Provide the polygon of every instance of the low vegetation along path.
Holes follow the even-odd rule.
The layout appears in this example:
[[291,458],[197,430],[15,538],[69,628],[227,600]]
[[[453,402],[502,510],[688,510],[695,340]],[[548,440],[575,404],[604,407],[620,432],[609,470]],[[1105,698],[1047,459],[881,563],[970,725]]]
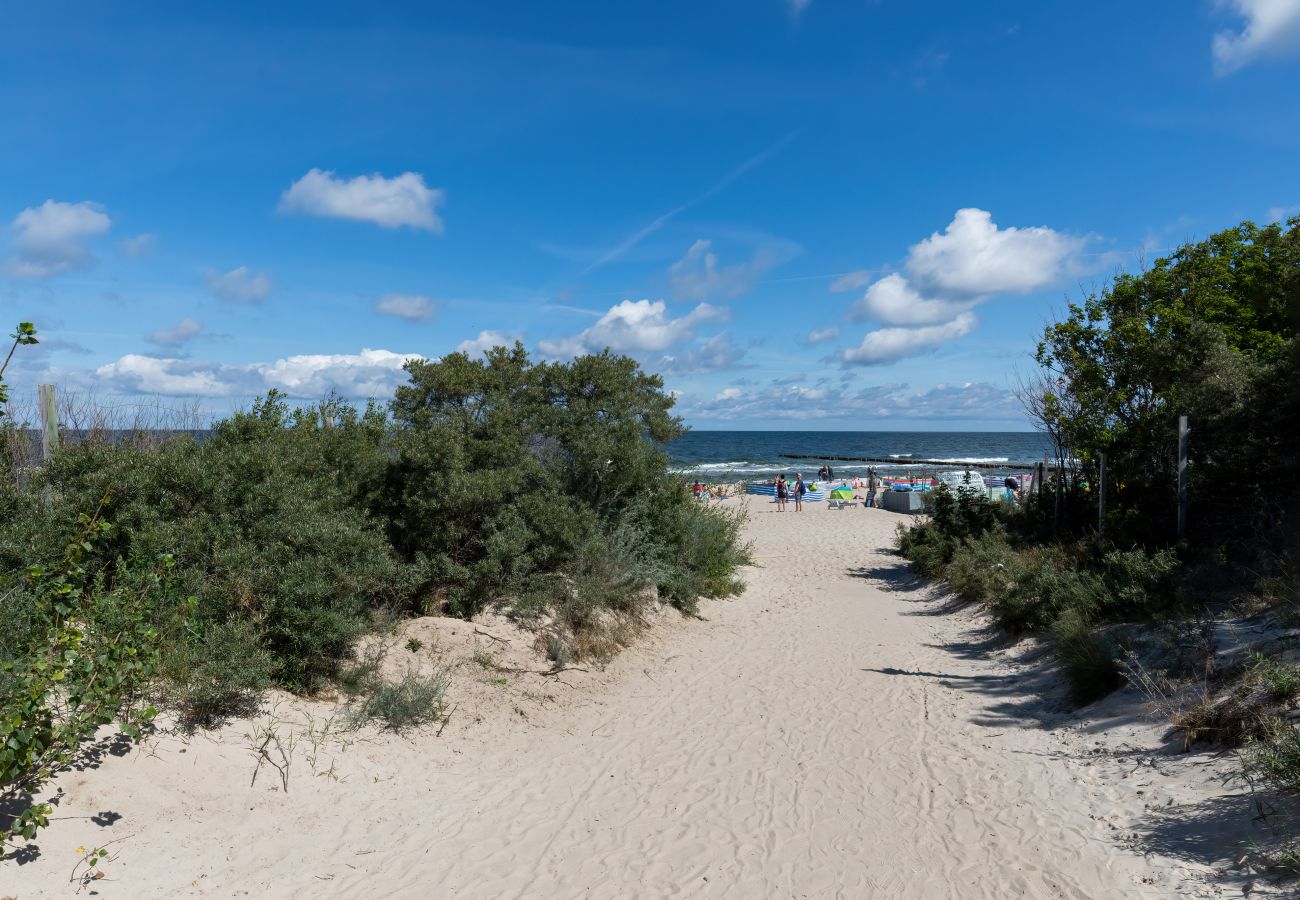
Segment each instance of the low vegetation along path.
[[[706,621],[669,625],[616,661],[607,680],[575,687],[541,725],[504,715],[457,734],[375,739],[342,754],[344,777],[314,778],[301,761],[284,795],[271,771],[250,788],[247,747],[192,745],[187,756],[170,746],[106,763],[69,787],[79,807],[115,809],[128,833],[110,877],[95,885],[101,896],[669,897],[1164,897],[1189,889],[1195,874],[1122,848],[1105,820],[1108,787],[1093,782],[1058,732],[1008,710],[1036,702],[1018,689],[1015,670],[972,646],[978,624],[914,582],[889,548],[897,516],[877,510],[778,512],[760,504],[748,524],[758,563],[741,598],[703,605]],[[46,857],[8,871],[23,897],[69,894],[56,823]],[[148,791],[179,767],[190,780],[184,793]],[[113,796],[116,768],[136,771],[131,796]]]

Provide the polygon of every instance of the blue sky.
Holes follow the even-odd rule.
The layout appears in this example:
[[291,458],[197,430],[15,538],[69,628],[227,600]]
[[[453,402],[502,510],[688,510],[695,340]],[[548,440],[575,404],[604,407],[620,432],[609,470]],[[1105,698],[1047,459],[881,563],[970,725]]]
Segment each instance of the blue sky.
[[689,424],[705,428],[1001,429],[1027,427],[1011,393],[1045,321],[1080,291],[1175,245],[1247,219],[1259,222],[1300,213],[1300,0],[1098,3],[697,0],[693,3],[549,4],[486,1],[473,4],[226,3],[203,11],[165,3],[39,3],[0,15],[0,315],[36,321],[48,339],[10,372],[20,399],[45,380],[129,406],[158,396],[224,412],[271,386],[308,399],[334,388],[352,397],[385,396],[402,377],[401,361],[518,338],[541,359],[613,347],[663,374]]

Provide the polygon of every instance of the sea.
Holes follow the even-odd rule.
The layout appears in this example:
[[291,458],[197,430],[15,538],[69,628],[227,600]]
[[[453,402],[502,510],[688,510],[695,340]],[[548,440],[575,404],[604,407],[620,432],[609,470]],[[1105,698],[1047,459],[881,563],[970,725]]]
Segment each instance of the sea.
[[[916,476],[950,465],[958,470],[964,462],[995,466],[987,474],[1024,472],[1052,448],[1046,436],[1035,432],[922,432],[692,431],[666,446],[674,471],[707,482],[770,479],[779,473],[813,475],[822,463],[816,460],[782,458],[782,454],[818,455],[844,457],[869,457],[889,462],[830,461],[837,477],[863,473],[872,468],[885,475],[916,469]],[[921,465],[912,461],[932,461]]]

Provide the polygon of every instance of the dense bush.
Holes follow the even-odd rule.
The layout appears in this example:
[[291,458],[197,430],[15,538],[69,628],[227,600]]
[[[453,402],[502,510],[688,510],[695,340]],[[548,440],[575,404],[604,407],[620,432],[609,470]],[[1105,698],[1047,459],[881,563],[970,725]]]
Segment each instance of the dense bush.
[[739,522],[728,514],[692,503],[683,484],[670,476],[662,444],[685,432],[658,377],[643,374],[632,360],[605,353],[562,363],[532,364],[519,344],[512,348],[497,347],[478,361],[461,354],[408,365],[412,383],[398,389],[393,405],[395,456],[378,490],[377,508],[387,522],[393,545],[421,575],[423,593],[436,604],[457,614],[470,614],[493,602],[527,617],[553,611],[567,629],[582,630],[604,610],[634,614],[638,598],[657,595],[689,611],[699,596],[720,596],[741,589],[734,572],[748,557],[739,544]]
[[178,602],[171,558],[163,556],[149,565],[127,563],[106,555],[105,540],[114,530],[101,517],[81,515],[58,561],[35,561],[20,570],[0,573],[0,597],[9,627],[0,632],[0,805],[13,819],[0,824],[0,843],[16,835],[31,838],[47,821],[51,808],[33,796],[55,774],[72,763],[100,726],[117,719],[123,731],[134,738],[155,713],[143,698],[156,670],[160,653],[159,633],[151,624],[160,609],[188,607]]
[[[26,547],[50,545],[59,520],[107,495],[116,527],[111,549],[125,559],[148,558],[164,551],[172,555],[181,589],[198,600],[186,637],[192,643],[223,646],[231,655],[230,697],[236,699],[257,686],[256,670],[291,690],[310,690],[332,675],[367,622],[368,607],[409,602],[413,581],[387,544],[382,525],[366,512],[360,498],[364,478],[373,478],[385,463],[382,425],[332,400],[318,408],[292,411],[274,394],[218,424],[203,443],[179,436],[156,450],[97,442],[65,448],[44,466],[33,488],[56,497],[52,515],[29,517],[17,535]],[[191,697],[201,718],[219,713],[211,704],[221,692],[205,688],[195,693],[183,688],[178,696]],[[202,653],[169,653],[169,670],[182,686],[190,682],[180,670],[187,658],[201,665]],[[156,623],[165,633],[178,633],[171,618]],[[206,681],[196,672],[194,688]]]
[[1013,633],[1040,631],[1049,634],[1074,698],[1083,703],[1104,695],[1119,684],[1118,646],[1106,622],[1150,617],[1166,609],[1175,598],[1175,582],[1180,563],[1173,551],[1099,550],[1094,541],[1043,542],[1038,539],[1034,507],[994,503],[979,495],[956,496],[941,487],[936,492],[934,513],[928,520],[899,529],[898,546],[920,575],[945,579],[956,595],[986,606],[998,625]]
[[[142,629],[153,637],[149,674],[155,696],[182,712],[188,725],[202,726],[247,709],[268,684],[309,692],[332,678],[369,696],[368,713],[397,727],[435,709],[441,687],[411,681],[381,686],[369,661],[350,662],[357,639],[376,619],[432,611],[469,616],[491,605],[538,625],[559,656],[604,655],[619,645],[649,603],[662,599],[690,613],[699,599],[739,592],[738,567],[748,561],[737,516],[693,503],[683,483],[669,474],[663,444],[685,431],[660,380],[641,372],[634,361],[606,353],[563,363],[534,364],[518,344],[473,360],[462,354],[409,364],[410,383],[398,389],[388,411],[373,404],[361,411],[335,398],[294,410],[275,392],[216,425],[202,441],[186,435],[143,441],[108,433],[67,446],[21,482],[0,482],[0,589],[8,625],[0,637],[0,660],[20,671],[49,640],[49,600],[25,586],[21,572],[58,566],[80,512],[97,509],[114,527],[97,532],[95,562],[84,570],[90,583],[112,587],[125,573],[145,571],[163,554],[169,561],[169,591],[118,612],[111,629]],[[107,623],[107,605],[94,614]]]

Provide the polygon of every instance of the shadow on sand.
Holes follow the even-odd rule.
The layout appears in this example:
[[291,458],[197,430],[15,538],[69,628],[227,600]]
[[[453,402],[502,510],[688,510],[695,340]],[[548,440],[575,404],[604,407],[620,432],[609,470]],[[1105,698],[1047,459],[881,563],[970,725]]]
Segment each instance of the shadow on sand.
[[[134,745],[126,734],[118,733],[88,741],[82,745],[67,763],[57,768],[55,772],[74,771],[85,771],[99,768],[107,757],[122,757],[130,753]],[[7,793],[0,802],[0,830],[8,831],[17,819],[36,802],[48,803],[57,810],[63,799],[63,791],[60,787],[53,795],[38,802],[30,792]],[[1,861],[12,861],[22,865],[32,862],[42,854],[37,841],[29,841],[0,856]],[[101,829],[110,827],[123,817],[115,811],[102,811],[88,818]]]
[[[971,615],[978,607],[952,594],[940,584],[916,577],[906,559],[893,550],[880,565],[850,569],[848,575],[865,579],[896,595],[908,606],[902,615],[939,617],[963,613],[961,633],[953,639],[925,645],[950,655],[954,671],[911,670],[892,667],[864,668],[860,671],[893,677],[931,679],[950,688],[977,694],[987,701],[971,721],[988,727],[1052,729],[1067,725],[1082,735],[1098,734],[1129,725],[1151,725],[1145,702],[1132,687],[1126,687],[1084,708],[1072,706],[1053,654],[1046,640],[1010,636],[982,616]],[[1271,815],[1264,815],[1250,796],[1226,790],[1222,794],[1194,803],[1148,811],[1133,825],[1127,844],[1138,853],[1153,853],[1217,869],[1213,884],[1231,889],[1248,890],[1252,876],[1238,868],[1240,860],[1280,840],[1270,825]],[[1183,752],[1183,741],[1170,733],[1161,747],[1109,748],[1105,755],[1117,760],[1173,759]],[[1290,808],[1291,822],[1300,814],[1300,802],[1275,800]],[[1046,754],[1061,759],[1077,759],[1077,753],[1064,749]],[[982,664],[978,674],[961,673],[964,664]],[[986,672],[988,662],[994,661],[1002,671]]]

